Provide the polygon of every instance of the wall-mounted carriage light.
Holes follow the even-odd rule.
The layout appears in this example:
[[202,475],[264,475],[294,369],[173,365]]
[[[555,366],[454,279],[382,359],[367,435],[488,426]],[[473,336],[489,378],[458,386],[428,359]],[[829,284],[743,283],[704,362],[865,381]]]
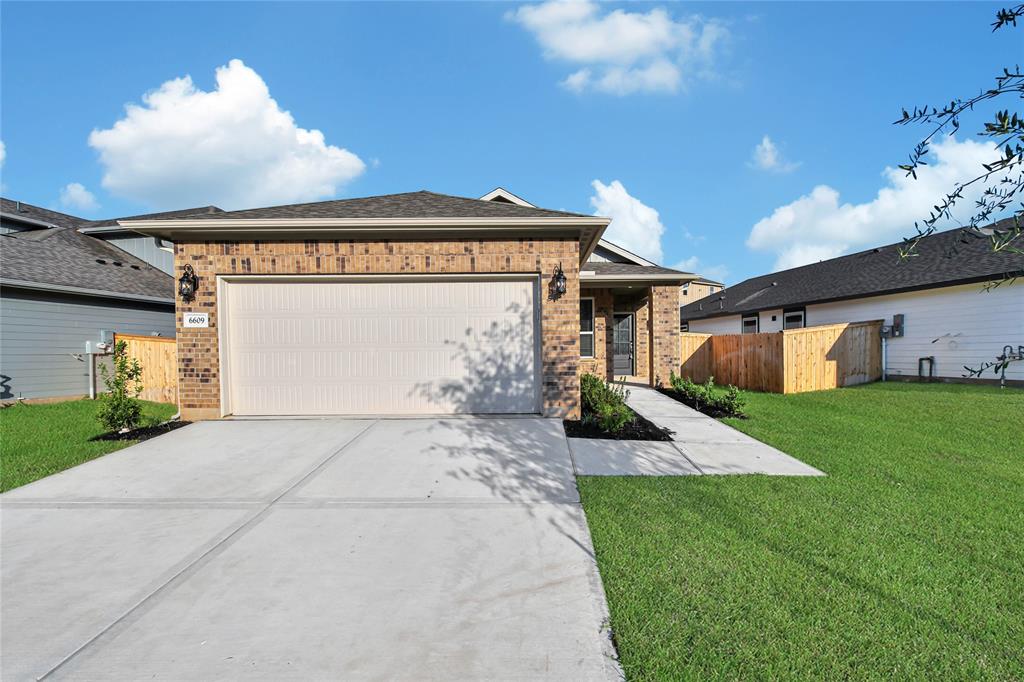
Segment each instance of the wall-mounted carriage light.
[[198,286],[198,279],[191,265],[187,264],[184,267],[184,271],[178,282],[178,290],[181,297],[185,302],[189,302],[194,299]]
[[561,262],[559,264],[553,276],[552,285],[553,293],[555,297],[559,297],[565,294],[567,290],[567,279],[562,268]]

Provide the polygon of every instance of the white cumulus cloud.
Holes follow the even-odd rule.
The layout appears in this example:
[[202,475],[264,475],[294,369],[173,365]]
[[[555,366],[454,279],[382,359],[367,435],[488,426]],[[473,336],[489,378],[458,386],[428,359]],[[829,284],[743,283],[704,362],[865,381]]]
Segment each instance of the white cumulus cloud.
[[189,76],[173,79],[143,96],[143,104],[127,104],[124,116],[108,129],[92,131],[88,143],[96,150],[105,169],[102,184],[109,192],[158,208],[174,208],[213,203],[228,209],[317,200],[334,196],[342,185],[363,173],[366,165],[357,155],[343,148],[327,144],[322,131],[300,128],[291,114],[276,103],[262,77],[237,58],[216,70],[216,88],[209,92],[197,89]]
[[606,11],[597,3],[589,0],[551,0],[539,4],[525,5],[508,13],[507,18],[529,30],[541,45],[546,58],[564,61],[579,67],[562,81],[563,86],[576,92],[591,90],[618,95],[646,92],[677,92],[688,78],[705,76],[713,72],[713,65],[729,32],[720,22],[694,17],[675,19],[663,7],[640,12],[617,9]]
[[[995,151],[991,145],[948,137],[932,146],[928,165],[919,169],[917,181],[898,168],[888,167],[882,172],[886,182],[873,200],[858,204],[841,203],[839,191],[827,185],[818,185],[811,193],[777,209],[754,225],[746,242],[749,248],[776,254],[775,270],[786,269],[838,256],[855,249],[894,242],[913,233],[915,222],[927,216],[931,208],[958,183],[973,177],[983,170],[980,164],[993,161]],[[979,193],[978,188],[965,193],[959,204],[966,219]]]
[[0,167],[2,167],[4,162],[6,158],[6,148],[4,143],[0,140]]
[[724,283],[728,275],[728,269],[724,264],[714,265],[707,265],[697,256],[692,256],[678,262],[671,266],[674,269],[698,274],[705,278]]
[[750,165],[755,168],[762,170],[778,173],[787,173],[796,169],[800,164],[789,161],[784,158],[774,141],[768,135],[764,135],[760,143],[756,146],[752,155]]
[[651,261],[661,262],[662,255],[661,237],[665,229],[656,210],[630,195],[620,181],[615,180],[606,186],[599,180],[595,180],[591,183],[596,193],[589,200],[595,210],[595,214],[611,218],[611,223],[604,235],[607,239]]
[[94,195],[81,184],[76,182],[72,182],[63,187],[60,191],[59,199],[61,206],[67,209],[74,209],[84,211],[91,211],[99,208],[99,204]]

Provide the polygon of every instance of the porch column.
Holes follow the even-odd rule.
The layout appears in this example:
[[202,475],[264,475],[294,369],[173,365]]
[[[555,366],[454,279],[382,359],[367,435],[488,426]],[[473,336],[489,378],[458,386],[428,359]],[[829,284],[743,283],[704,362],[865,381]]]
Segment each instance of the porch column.
[[678,374],[680,367],[679,306],[679,287],[677,283],[667,286],[650,286],[648,299],[650,307],[648,329],[650,341],[650,351],[649,355],[650,365],[649,377],[651,386],[668,385],[671,371]]

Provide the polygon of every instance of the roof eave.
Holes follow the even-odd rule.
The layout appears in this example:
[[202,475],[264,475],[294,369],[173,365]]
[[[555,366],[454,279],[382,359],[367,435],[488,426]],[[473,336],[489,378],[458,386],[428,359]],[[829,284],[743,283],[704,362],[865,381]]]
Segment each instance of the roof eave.
[[661,273],[646,275],[623,274],[619,275],[600,275],[581,272],[580,279],[581,284],[614,284],[618,285],[632,283],[638,284],[653,283],[661,284],[674,282],[681,283],[692,280],[697,276],[686,273]]
[[171,297],[157,297],[144,295],[93,289],[56,284],[44,283],[4,278],[0,278],[0,286],[22,289],[36,290],[87,296],[161,304],[175,305],[175,299]]
[[118,221],[120,228],[173,241],[235,239],[245,237],[272,239],[276,237],[315,237],[332,236],[345,238],[390,237],[406,237],[413,234],[418,238],[461,236],[468,233],[509,236],[555,235],[560,234],[578,236],[581,242],[580,263],[585,262],[596,246],[611,219],[595,216],[552,216],[548,217],[454,218],[298,218],[252,219],[130,220]]
[[751,315],[771,310],[805,307],[811,305],[818,305],[836,302],[876,297],[936,289],[994,281],[1006,276],[1013,277],[1024,276],[1024,272],[1017,274],[1012,271],[1008,273],[999,273],[987,275],[981,275],[932,283],[881,290],[863,293],[815,299],[806,299],[794,302],[788,302],[752,308],[705,311],[698,311],[697,316],[686,315],[684,319],[692,321],[737,315]]

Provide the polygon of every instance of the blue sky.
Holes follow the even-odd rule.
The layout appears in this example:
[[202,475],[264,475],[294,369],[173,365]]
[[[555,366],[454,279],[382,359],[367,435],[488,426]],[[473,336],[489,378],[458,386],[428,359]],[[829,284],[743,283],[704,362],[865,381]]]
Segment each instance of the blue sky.
[[[1022,60],[1021,33],[988,29],[998,3],[734,3],[708,4],[328,3],[2,3],[2,177],[4,196],[91,217],[108,217],[212,202],[227,208],[427,189],[474,197],[500,185],[543,207],[612,214],[614,238],[654,259],[735,282],[752,275],[897,240],[947,185],[987,151],[962,135],[945,143],[924,181],[912,185],[884,169],[903,161],[921,130],[891,126],[901,107],[976,93],[1002,67]],[[142,96],[165,86],[162,95],[145,103]],[[193,83],[163,86],[188,75]]]

